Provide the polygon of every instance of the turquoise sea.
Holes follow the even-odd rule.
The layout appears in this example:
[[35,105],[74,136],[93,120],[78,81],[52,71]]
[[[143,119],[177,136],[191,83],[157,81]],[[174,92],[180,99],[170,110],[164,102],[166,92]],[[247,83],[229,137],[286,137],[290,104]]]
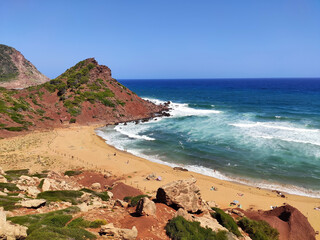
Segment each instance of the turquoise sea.
[[97,134],[103,137],[110,144],[118,148],[153,161],[159,162],[172,166],[182,166],[196,172],[222,179],[240,182],[250,185],[279,190],[291,193],[316,197],[320,197],[320,79],[194,79],[160,80],[125,80],[119,81],[143,98],[159,103],[166,101],[171,101],[171,117],[158,118],[147,123],[110,126],[97,130]]

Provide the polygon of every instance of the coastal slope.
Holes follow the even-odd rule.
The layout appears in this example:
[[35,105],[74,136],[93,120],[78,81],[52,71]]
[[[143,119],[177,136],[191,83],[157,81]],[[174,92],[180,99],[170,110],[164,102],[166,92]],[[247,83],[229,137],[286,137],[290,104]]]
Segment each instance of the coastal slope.
[[148,101],[143,100],[134,93],[114,79],[111,74],[111,70],[107,66],[101,65],[93,58],[89,58],[78,63],[56,78],[49,81],[43,84],[20,90],[10,90],[0,87],[0,137],[14,136],[27,130],[44,129],[67,126],[70,124],[77,123],[82,125],[95,123],[104,124],[109,124],[153,117],[166,108],[163,106],[158,106]]
[[20,89],[41,84],[46,82],[50,80],[50,79],[37,70],[37,68],[20,53],[20,52],[13,48],[6,45],[0,44],[0,87],[4,87],[10,89]]

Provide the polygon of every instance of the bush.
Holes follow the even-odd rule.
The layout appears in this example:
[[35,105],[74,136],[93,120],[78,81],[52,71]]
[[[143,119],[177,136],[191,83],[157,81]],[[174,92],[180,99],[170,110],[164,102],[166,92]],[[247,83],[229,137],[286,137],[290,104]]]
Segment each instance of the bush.
[[15,184],[11,183],[0,183],[0,190],[4,190],[5,188],[9,191],[19,191],[19,189]]
[[259,221],[251,220],[245,217],[238,222],[238,224],[245,232],[249,234],[250,238],[253,240],[275,240],[279,239],[279,232],[275,229],[270,226],[267,222],[263,221]]
[[5,172],[6,174],[5,176],[8,181],[16,180],[20,178],[19,177],[23,175],[27,175],[29,174],[29,170],[27,169],[23,169],[19,170],[10,170]]
[[16,209],[14,208],[18,208],[21,206],[16,205],[21,198],[6,196],[0,196],[0,206],[4,208],[4,210],[8,211],[11,210]]
[[201,227],[199,222],[192,222],[188,221],[182,217],[178,216],[169,221],[165,228],[167,234],[171,239],[176,240],[227,240],[226,232],[222,231],[217,232],[217,233],[208,228],[205,228]]
[[110,198],[107,192],[98,192],[85,188],[84,188],[79,191],[81,191],[89,193],[100,198],[102,199],[100,200],[107,201],[110,199]]
[[140,199],[144,198],[145,197],[151,198],[149,197],[151,196],[145,195],[137,195],[139,196],[131,197],[133,196],[128,196],[124,197],[124,199],[123,200],[129,203],[129,205],[133,207],[137,206],[138,203]]
[[211,214],[213,215],[212,216],[217,219],[217,220],[220,224],[226,228],[231,232],[237,236],[241,236],[241,234],[238,228],[237,224],[231,216],[227,214],[222,210],[218,208],[214,208],[212,209],[216,212]]
[[82,171],[74,170],[71,170],[67,171],[63,174],[69,176],[74,176],[79,175],[83,172]]
[[72,123],[76,123],[76,119],[75,118],[71,118],[69,122],[71,124]]
[[79,227],[69,228],[65,226],[72,218],[72,214],[79,212],[79,208],[75,207],[71,207],[66,209],[42,214],[32,214],[30,215],[11,217],[7,219],[15,223],[29,227],[27,231],[28,235],[27,239],[30,240],[54,240],[75,239],[80,240],[95,239],[96,237],[92,234],[85,230]]
[[74,227],[91,228],[98,228],[107,223],[105,220],[100,220],[90,221],[86,220],[81,217],[80,217],[71,221],[67,226],[70,227]]
[[59,190],[55,191],[46,191],[38,194],[37,197],[37,198],[46,199],[46,200],[54,202],[59,201],[71,202],[74,205],[78,203],[80,201],[76,200],[83,195],[83,192],[79,191],[67,190]]

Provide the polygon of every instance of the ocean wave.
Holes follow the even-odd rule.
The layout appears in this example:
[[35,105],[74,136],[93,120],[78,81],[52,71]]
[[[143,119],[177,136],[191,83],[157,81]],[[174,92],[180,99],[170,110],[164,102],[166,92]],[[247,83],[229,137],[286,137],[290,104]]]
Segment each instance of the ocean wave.
[[288,126],[278,125],[275,123],[253,122],[248,123],[230,123],[229,125],[236,127],[246,129],[244,134],[249,135],[256,138],[270,139],[274,139],[289,142],[301,143],[306,144],[310,144],[320,146],[320,129],[310,129],[292,126]]
[[257,122],[253,123],[233,123],[229,124],[229,125],[242,128],[248,128],[261,127],[274,129],[291,131],[302,132],[314,132],[319,133],[320,131],[319,129],[308,129],[304,128],[288,127],[279,125],[275,125],[261,122]]
[[96,130],[97,135],[105,139],[107,143],[112,145],[116,148],[123,151],[123,150],[136,156],[141,157],[150,161],[165,165],[172,167],[182,167],[189,170],[189,171],[212,177],[219,179],[242,184],[255,187],[258,187],[271,190],[276,190],[287,193],[297,195],[318,198],[320,197],[320,191],[317,191],[297,186],[291,185],[282,184],[278,183],[254,179],[247,179],[242,177],[238,177],[226,175],[217,170],[197,165],[187,165],[179,164],[161,160],[159,156],[156,155],[154,156],[147,155],[142,152],[142,149],[125,149],[121,141],[112,141],[113,137],[107,134],[100,130]]
[[119,124],[113,129],[120,133],[124,135],[130,137],[128,138],[143,140],[150,141],[154,141],[155,139],[151,137],[144,135],[139,135],[139,131],[140,132],[144,129],[140,127],[138,129],[135,125],[135,123],[127,123],[127,125]]
[[[198,109],[190,107],[189,104],[185,103],[178,103],[170,102],[169,107],[170,108],[172,109],[170,111],[171,117],[178,118],[178,117],[195,116],[205,116],[213,114],[217,114],[221,113],[221,111],[210,109]],[[156,104],[164,104],[165,102],[158,99],[145,98],[143,99],[148,100]]]

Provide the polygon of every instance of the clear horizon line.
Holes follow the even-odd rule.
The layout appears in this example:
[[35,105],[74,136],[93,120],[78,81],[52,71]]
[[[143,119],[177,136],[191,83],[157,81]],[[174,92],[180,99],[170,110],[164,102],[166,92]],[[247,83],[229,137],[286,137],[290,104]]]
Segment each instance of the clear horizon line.
[[288,79],[319,79],[320,81],[320,77],[252,77],[244,78],[246,77],[237,78],[233,77],[235,78],[230,77],[230,78],[225,77],[223,78],[117,78],[117,80],[232,80],[230,79],[239,80],[248,79],[267,80]]

